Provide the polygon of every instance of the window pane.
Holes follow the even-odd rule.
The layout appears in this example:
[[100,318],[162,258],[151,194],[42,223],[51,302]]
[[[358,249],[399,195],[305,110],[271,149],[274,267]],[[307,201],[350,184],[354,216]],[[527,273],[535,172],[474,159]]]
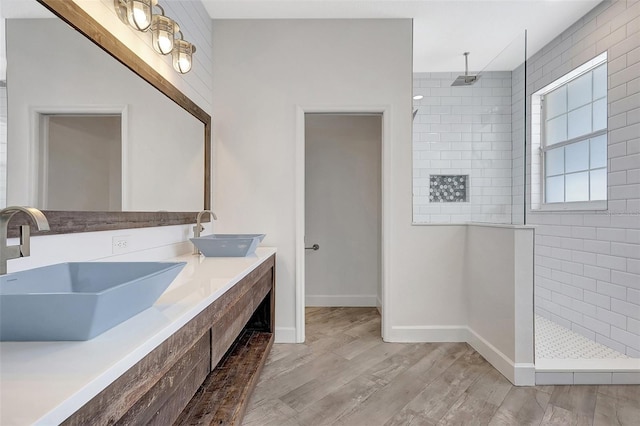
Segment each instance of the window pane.
[[607,169],[601,169],[600,170],[590,171],[590,200],[607,200]]
[[604,64],[593,70],[593,88],[594,92],[593,95],[593,99],[597,99],[603,97],[607,95],[607,68],[606,64]]
[[545,143],[549,145],[563,141],[567,139],[567,115],[562,115],[558,117],[551,120],[547,121],[546,138]]
[[590,161],[590,168],[607,167],[607,139],[606,135],[602,135],[595,138],[590,139],[590,148],[591,152]]
[[546,176],[558,175],[564,173],[564,148],[557,148],[552,150],[547,151],[545,158],[546,158],[545,171]]
[[564,202],[564,176],[559,176],[553,177],[546,178],[546,186],[545,197],[547,203]]
[[572,111],[568,114],[568,139],[570,139],[583,135],[587,134],[591,132],[591,104],[589,104],[576,110]]
[[589,172],[583,172],[581,173],[577,173],[565,175],[565,188],[566,200],[567,202],[578,201],[589,201]]
[[566,86],[563,86],[545,96],[544,100],[545,102],[546,114],[546,118],[550,119],[559,115],[567,111],[566,98]]
[[593,132],[607,127],[607,99],[603,98],[593,103]]
[[592,100],[592,73],[590,72],[568,83],[568,109],[571,110],[591,102]]
[[578,142],[565,146],[565,172],[568,173],[585,170],[589,170],[589,140]]

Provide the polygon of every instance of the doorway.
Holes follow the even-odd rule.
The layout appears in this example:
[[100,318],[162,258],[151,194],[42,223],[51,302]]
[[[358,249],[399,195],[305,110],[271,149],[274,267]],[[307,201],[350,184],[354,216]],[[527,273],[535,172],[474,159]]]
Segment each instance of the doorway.
[[38,179],[38,205],[42,208],[54,210],[103,211],[122,211],[122,120],[120,114],[39,114],[40,138],[38,156],[40,175]]
[[306,113],[304,117],[305,147],[305,201],[304,217],[305,225],[305,307],[381,307],[382,293],[382,159],[383,115],[378,113]]

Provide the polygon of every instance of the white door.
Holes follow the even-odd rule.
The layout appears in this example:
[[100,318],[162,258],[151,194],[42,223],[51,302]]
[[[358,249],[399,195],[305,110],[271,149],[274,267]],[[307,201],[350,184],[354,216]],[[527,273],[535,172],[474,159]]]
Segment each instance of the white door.
[[317,250],[305,249],[305,284],[306,306],[377,306],[381,297],[381,162],[382,115],[332,114],[310,114],[305,115],[305,247],[319,246]]

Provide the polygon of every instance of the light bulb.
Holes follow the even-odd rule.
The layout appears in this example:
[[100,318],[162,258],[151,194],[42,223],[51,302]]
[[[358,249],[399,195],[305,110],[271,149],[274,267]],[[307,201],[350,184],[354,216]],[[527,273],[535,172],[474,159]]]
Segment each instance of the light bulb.
[[178,60],[178,66],[180,70],[181,73],[185,73],[191,70],[191,61],[189,58],[183,57]]
[[139,6],[134,6],[133,14],[133,18],[136,24],[139,28],[145,28],[149,26],[149,21],[147,15],[143,9]]
[[170,53],[173,48],[173,42],[172,38],[169,38],[166,34],[158,37],[158,39],[157,43],[161,53],[166,54]]
[[154,0],[127,0],[126,5],[128,23],[135,29],[141,31],[145,31],[151,26],[152,10]]

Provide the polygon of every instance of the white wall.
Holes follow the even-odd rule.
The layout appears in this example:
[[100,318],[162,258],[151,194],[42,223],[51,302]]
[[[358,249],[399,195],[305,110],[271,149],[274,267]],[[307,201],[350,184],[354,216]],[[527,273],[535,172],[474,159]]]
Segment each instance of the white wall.
[[[640,357],[640,81],[640,2],[616,0],[603,2],[529,59],[527,71],[527,102],[533,93],[585,62],[607,50],[608,62],[608,209],[604,211],[544,212],[533,210],[527,211],[527,223],[537,224],[535,274],[536,313],[601,343],[634,357]],[[530,200],[531,184],[539,186],[539,177],[531,175],[530,158],[537,153],[528,153],[527,178],[527,193]]]
[[477,350],[511,381],[520,385],[533,385],[535,380],[533,325],[533,228],[469,225],[467,229],[466,260],[466,276],[469,337],[470,344]]
[[[511,90],[512,80],[510,71],[484,72],[481,78],[471,86],[450,87],[459,73],[413,73],[414,95],[424,95],[423,99],[414,101],[414,108],[418,109],[413,126],[413,145],[414,149],[413,170],[413,220],[417,223],[463,223],[470,221],[500,223],[511,223],[512,193],[511,161],[512,157],[512,95]],[[430,201],[430,175],[468,175],[467,190],[467,202],[444,203]]]
[[148,211],[195,211],[202,208],[204,188],[203,178],[204,128],[202,123],[58,19],[7,19],[8,86],[10,91],[8,110],[11,122],[8,128],[8,203],[36,206],[35,174],[29,167],[35,153],[30,143],[36,134],[32,129],[35,107],[51,112],[57,109],[79,109],[127,107],[123,132],[123,208],[127,210]]
[[305,251],[305,292],[306,306],[376,306],[381,297],[379,292],[381,269],[381,162],[382,117],[378,115],[353,115],[305,114],[305,176],[306,180],[305,201],[305,245],[319,244],[319,251]]
[[[396,226],[398,234],[394,241],[397,244],[393,261],[393,280],[391,281],[392,303],[391,307],[393,311],[391,330],[384,338],[388,341],[413,341],[417,342],[434,341],[466,341],[468,320],[466,300],[465,267],[466,225],[424,225],[420,226]],[[402,201],[410,207],[411,199],[409,190]],[[403,185],[411,185],[409,178]],[[411,216],[406,216],[408,222]],[[390,308],[385,304],[384,309]]]
[[384,195],[383,220],[389,223],[388,233],[383,236],[383,251],[389,262],[383,266],[388,288],[384,309],[391,320],[384,339],[396,340],[425,324],[465,325],[461,274],[458,261],[449,260],[462,251],[463,227],[440,228],[412,227],[411,158],[412,29],[410,20],[236,20],[232,21],[214,20],[214,139],[216,152],[215,175],[215,204],[219,215],[218,228],[225,231],[266,232],[265,244],[278,246],[278,279],[276,323],[278,341],[295,341],[295,263],[296,149],[296,106],[305,107],[388,108],[388,139],[385,144],[383,180],[387,185]]
[[[106,231],[31,237],[31,256],[8,261],[8,273],[64,262],[99,261],[159,261],[188,253],[194,248],[188,239],[192,234],[191,225],[173,226]],[[115,256],[112,251],[112,243],[113,237],[126,237],[128,241],[128,250]],[[16,238],[8,240],[10,245],[19,244],[19,240]],[[211,232],[211,223],[206,223],[207,232]]]
[[[73,260],[93,260],[109,258],[112,254],[112,237],[127,235],[130,239],[130,248],[128,252],[111,258],[121,260],[153,260],[164,259],[187,252],[192,249],[188,240],[191,233],[191,225],[134,229],[88,233],[33,237],[31,241],[32,246],[31,257],[8,261],[9,272],[44,265]],[[182,10],[180,16],[187,17],[197,25],[201,34],[196,42],[198,49],[204,51],[203,55],[196,55],[197,62],[203,60],[211,49],[211,23],[200,1],[189,1],[187,2],[178,2]],[[199,88],[191,88],[187,82],[182,85],[175,84],[204,109],[211,111],[207,107],[211,102],[211,79],[205,76],[200,78]],[[138,33],[125,40],[124,32],[134,33],[113,16],[121,26],[117,36],[133,49],[141,43],[135,39]],[[197,70],[194,68],[199,67],[203,70],[211,70],[211,65],[196,63],[192,72],[183,77],[167,72],[173,81],[179,78],[194,80]],[[103,0],[102,11],[95,14],[99,22],[105,22],[109,18],[103,18],[114,12],[108,10],[114,2]],[[98,2],[90,0],[75,0],[84,8],[96,7]],[[185,35],[192,30],[184,23]],[[207,232],[211,232],[211,224],[206,224]],[[40,41],[32,39],[33,44]]]

